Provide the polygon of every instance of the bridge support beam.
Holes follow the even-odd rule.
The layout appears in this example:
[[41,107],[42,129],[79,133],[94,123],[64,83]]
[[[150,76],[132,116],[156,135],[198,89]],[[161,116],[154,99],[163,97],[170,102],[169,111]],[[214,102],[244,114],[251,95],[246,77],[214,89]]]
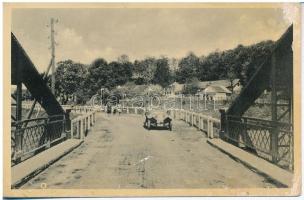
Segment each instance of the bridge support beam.
[[[277,122],[277,95],[276,76],[276,54],[274,53],[271,58],[271,110],[272,120],[273,122]],[[271,134],[270,146],[272,157],[272,162],[277,163],[278,151],[278,132],[274,125],[274,129],[271,131],[270,135]]]

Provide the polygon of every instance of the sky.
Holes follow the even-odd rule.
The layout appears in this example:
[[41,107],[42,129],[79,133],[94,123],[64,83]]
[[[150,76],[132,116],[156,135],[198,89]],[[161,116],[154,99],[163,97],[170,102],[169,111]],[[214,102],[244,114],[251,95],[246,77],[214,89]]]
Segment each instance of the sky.
[[12,31],[15,35],[37,68],[41,72],[45,71],[51,58],[50,43],[50,29],[47,25],[52,17],[57,18],[58,22],[55,26],[56,33],[55,37],[58,44],[56,48],[56,61],[69,59],[89,65],[94,59],[102,57],[109,61],[117,60],[120,55],[124,54],[128,55],[131,61],[149,56],[157,57],[162,56],[180,58],[187,55],[191,50],[198,56],[206,55],[216,50],[224,50],[234,48],[239,44],[248,45],[265,40],[277,40],[285,31],[291,23],[290,15],[291,11],[278,8],[241,9],[237,8],[199,8],[195,9],[179,8],[144,8],[125,8],[57,9],[31,9],[14,9],[12,15]]

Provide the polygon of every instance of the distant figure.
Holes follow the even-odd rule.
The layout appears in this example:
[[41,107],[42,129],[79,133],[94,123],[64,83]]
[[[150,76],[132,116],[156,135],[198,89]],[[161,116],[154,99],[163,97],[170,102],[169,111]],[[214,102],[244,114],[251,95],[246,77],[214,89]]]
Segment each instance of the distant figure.
[[107,113],[110,114],[111,114],[112,110],[111,105],[107,104]]
[[113,108],[113,114],[115,115],[117,111],[117,109],[115,105]]
[[122,111],[121,104],[118,104],[117,107],[117,111],[119,114],[120,115]]

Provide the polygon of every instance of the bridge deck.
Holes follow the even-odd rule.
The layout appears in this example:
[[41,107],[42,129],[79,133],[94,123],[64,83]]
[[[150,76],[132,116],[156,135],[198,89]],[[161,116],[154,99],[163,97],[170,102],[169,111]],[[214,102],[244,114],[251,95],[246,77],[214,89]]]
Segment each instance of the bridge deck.
[[202,133],[180,121],[174,121],[172,132],[165,130],[153,130],[149,131],[143,128],[143,117],[134,115],[109,116],[99,113],[96,116],[96,123],[81,146],[60,160],[36,177],[24,185],[23,188],[40,188],[43,183],[47,183],[47,188],[86,188],[90,189],[99,188],[220,188],[229,187],[233,188],[246,187],[275,187],[272,183],[268,182],[265,178],[257,174],[206,143],[207,138]]

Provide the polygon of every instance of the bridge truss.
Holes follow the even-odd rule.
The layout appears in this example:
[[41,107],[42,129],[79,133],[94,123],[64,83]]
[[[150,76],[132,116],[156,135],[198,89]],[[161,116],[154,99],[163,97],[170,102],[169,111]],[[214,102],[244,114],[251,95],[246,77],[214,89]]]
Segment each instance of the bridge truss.
[[[67,121],[69,120],[69,116],[60,105],[51,91],[47,84],[46,76],[40,74],[12,32],[11,37],[11,85],[16,85],[16,93],[11,95],[14,102],[12,104],[12,111],[14,111],[11,116],[12,121],[11,124],[11,141],[12,163],[13,165],[39,152],[43,149],[49,147],[53,144],[65,138],[65,132]],[[35,100],[25,118],[23,112],[24,110],[22,104],[22,89],[23,85],[25,86]],[[46,117],[31,118],[36,102],[38,102],[48,116]]]
[[[293,33],[293,27],[292,24],[276,43],[271,53],[260,66],[236,99],[232,104],[227,111],[221,110],[221,138],[234,144],[244,148],[284,168],[293,170],[293,53],[292,49]],[[271,112],[271,119],[260,119],[249,117],[244,117],[244,113],[252,106],[254,105],[256,100],[267,91],[270,92],[271,96],[269,105]]]

